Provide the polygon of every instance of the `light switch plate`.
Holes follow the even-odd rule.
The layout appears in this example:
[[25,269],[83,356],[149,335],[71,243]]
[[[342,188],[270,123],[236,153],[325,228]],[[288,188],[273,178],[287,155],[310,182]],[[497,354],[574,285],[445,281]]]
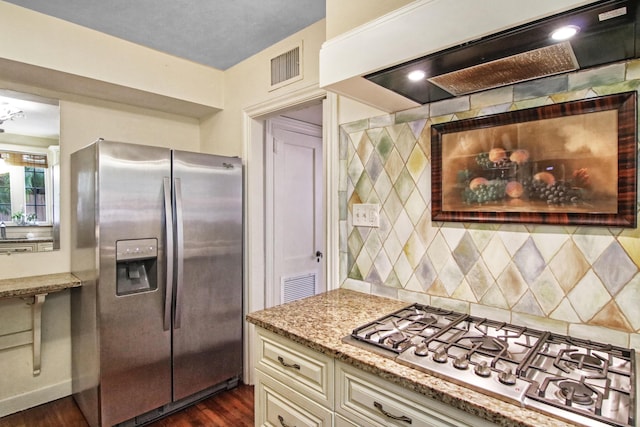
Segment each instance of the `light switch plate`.
[[353,204],[353,226],[375,227],[379,227],[379,214],[380,204]]

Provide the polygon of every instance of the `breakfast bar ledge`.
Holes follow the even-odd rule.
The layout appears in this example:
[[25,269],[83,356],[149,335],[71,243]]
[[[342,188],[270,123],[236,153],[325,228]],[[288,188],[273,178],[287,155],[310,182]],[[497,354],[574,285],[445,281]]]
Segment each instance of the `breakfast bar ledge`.
[[0,280],[0,299],[15,298],[21,298],[31,305],[32,315],[32,325],[31,329],[0,335],[0,350],[31,344],[33,348],[33,376],[40,375],[41,363],[41,320],[42,308],[47,294],[62,291],[69,288],[81,286],[81,280],[69,273],[57,273],[53,274]]

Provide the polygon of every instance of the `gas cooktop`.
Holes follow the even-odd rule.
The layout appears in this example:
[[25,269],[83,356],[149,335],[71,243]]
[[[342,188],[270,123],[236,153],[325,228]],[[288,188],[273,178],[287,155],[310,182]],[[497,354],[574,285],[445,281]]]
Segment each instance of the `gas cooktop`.
[[636,354],[634,350],[523,327],[419,304],[413,304],[354,329],[346,341],[370,348],[405,365],[452,381],[505,400],[515,402],[570,421],[592,426],[614,426],[623,427],[636,426],[638,409],[637,396]]

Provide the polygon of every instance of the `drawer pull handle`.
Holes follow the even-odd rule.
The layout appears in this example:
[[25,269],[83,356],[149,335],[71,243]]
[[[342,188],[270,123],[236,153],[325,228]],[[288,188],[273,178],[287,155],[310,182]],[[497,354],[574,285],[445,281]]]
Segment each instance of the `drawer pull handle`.
[[390,413],[384,410],[382,404],[378,402],[374,401],[374,406],[384,415],[389,418],[396,420],[405,422],[409,424],[412,424],[412,419],[408,417],[403,415],[398,416]]
[[300,365],[298,364],[287,364],[281,356],[278,356],[278,360],[281,364],[283,366],[288,368],[292,368],[298,370],[300,370]]
[[[292,427],[290,426],[284,422],[284,418],[280,415],[278,415],[278,419],[280,423],[281,426],[284,427]],[[294,425],[293,427],[295,427]]]

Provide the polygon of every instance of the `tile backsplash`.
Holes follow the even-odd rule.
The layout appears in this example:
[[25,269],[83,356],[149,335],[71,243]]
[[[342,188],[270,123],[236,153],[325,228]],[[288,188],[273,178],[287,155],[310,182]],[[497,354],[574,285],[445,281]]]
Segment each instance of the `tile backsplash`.
[[[599,227],[431,222],[431,124],[634,90],[640,87],[640,59],[584,71],[552,77],[426,105],[414,109],[342,125],[340,143],[340,245],[342,286],[410,301],[418,301],[551,331],[640,348],[640,230]],[[352,206],[357,203],[376,203],[380,205],[380,228],[353,227]]]

